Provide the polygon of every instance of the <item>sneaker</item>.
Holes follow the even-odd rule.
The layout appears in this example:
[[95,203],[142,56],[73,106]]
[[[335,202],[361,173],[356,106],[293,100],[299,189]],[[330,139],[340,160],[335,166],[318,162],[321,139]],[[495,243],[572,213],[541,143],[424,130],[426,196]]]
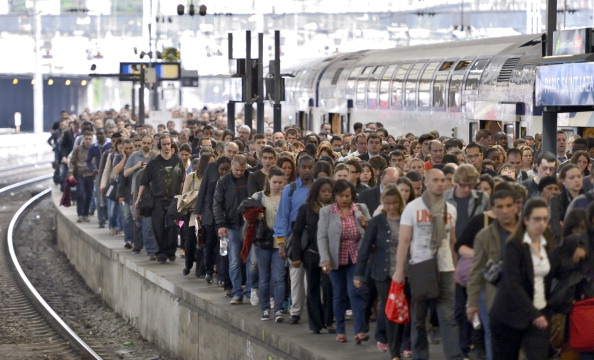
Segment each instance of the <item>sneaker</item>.
[[212,285],[213,281],[212,276],[207,274],[205,277],[205,282],[210,285],[211,283]]
[[293,325],[298,324],[300,320],[300,316],[298,315],[291,315],[288,323],[291,325]]
[[231,306],[232,305],[236,305],[243,304],[243,300],[242,297],[235,296],[234,295],[230,301]]
[[132,249],[132,244],[128,242],[125,242],[124,247],[127,249]]
[[258,290],[252,288],[251,292],[250,293],[250,303],[252,306],[256,306],[259,305],[259,301]]
[[402,357],[405,358],[412,358],[412,351],[410,350],[404,350],[402,353]]
[[284,321],[284,316],[282,312],[282,311],[278,310],[280,311],[276,311],[275,316],[275,322],[279,323]]
[[269,310],[266,310],[262,311],[261,319],[262,321],[266,321],[270,320],[270,312]]
[[152,261],[156,261],[157,259],[156,255],[155,254],[151,254],[150,256],[149,254],[149,260]]
[[233,296],[232,297],[232,292],[229,288],[229,290],[225,290],[225,297],[232,298]]
[[90,220],[89,216],[83,216],[83,221],[86,222],[90,222]]
[[117,232],[116,228],[110,228],[110,235],[115,236]]
[[352,310],[346,310],[345,316],[345,320],[352,320],[352,316],[353,316]]
[[77,223],[82,223],[83,221],[83,217],[82,216],[78,216],[77,221]]

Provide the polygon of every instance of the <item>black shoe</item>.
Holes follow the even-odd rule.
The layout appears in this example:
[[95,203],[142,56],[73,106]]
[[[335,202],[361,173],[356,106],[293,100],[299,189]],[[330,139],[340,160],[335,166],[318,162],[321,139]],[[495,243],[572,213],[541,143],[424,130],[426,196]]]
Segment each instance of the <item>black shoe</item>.
[[205,282],[210,285],[211,283],[212,285],[213,281],[212,276],[207,274],[205,277]]
[[139,249],[134,249],[133,248],[132,253],[137,254],[138,254],[142,251]]
[[164,256],[157,256],[157,262],[161,264],[164,264],[166,262],[167,258]]
[[174,262],[176,260],[176,256],[174,255],[170,255],[168,258],[170,262]]
[[184,267],[183,271],[182,272],[184,276],[188,275],[190,271],[190,269]]
[[95,212],[94,210],[90,210],[89,213],[90,216],[94,216]]
[[299,323],[300,319],[300,316],[298,315],[291,315],[289,321],[287,322],[291,325],[294,325]]

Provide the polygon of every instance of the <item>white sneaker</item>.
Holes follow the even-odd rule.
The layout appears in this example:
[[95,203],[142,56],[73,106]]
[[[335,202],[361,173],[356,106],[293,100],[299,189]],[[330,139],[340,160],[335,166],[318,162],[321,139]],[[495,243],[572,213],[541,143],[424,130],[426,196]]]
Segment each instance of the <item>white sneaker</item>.
[[250,302],[252,306],[256,306],[259,305],[259,298],[258,294],[257,289],[252,289],[250,292]]

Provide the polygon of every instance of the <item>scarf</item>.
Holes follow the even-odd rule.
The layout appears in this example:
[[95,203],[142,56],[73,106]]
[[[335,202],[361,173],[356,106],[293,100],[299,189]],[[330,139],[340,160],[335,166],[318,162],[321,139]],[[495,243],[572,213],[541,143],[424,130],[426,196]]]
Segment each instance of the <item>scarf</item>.
[[430,241],[430,248],[434,254],[436,253],[438,248],[441,244],[446,235],[445,227],[446,211],[447,211],[446,206],[447,206],[443,197],[439,200],[433,203],[431,201],[427,192],[422,193],[422,200],[425,205],[430,210],[430,214],[432,218],[432,233]]

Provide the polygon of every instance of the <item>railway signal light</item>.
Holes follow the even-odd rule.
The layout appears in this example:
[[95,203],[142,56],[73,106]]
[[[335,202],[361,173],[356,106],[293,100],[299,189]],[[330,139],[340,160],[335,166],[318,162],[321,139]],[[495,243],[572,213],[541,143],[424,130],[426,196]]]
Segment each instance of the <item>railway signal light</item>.
[[[196,6],[192,1],[188,6],[188,14],[193,17],[196,13]],[[207,15],[207,7],[203,4],[198,6],[198,15],[203,16]],[[185,7],[183,4],[179,4],[178,6],[177,4],[177,14],[181,16],[185,14]]]

